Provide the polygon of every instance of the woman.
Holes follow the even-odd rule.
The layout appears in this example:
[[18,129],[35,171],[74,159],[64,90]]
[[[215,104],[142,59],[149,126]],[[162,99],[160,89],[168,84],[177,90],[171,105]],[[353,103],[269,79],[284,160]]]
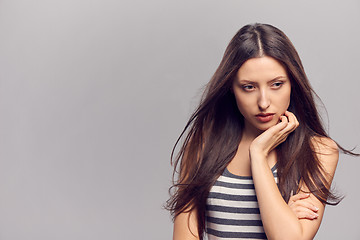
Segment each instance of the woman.
[[174,191],[167,206],[174,216],[174,239],[202,239],[206,236],[210,239],[313,239],[319,227],[323,216],[325,204],[336,204],[341,200],[330,191],[331,182],[337,165],[339,148],[345,153],[354,154],[341,147],[328,137],[321,123],[314,101],[314,93],[305,74],[301,61],[293,45],[283,32],[273,26],[265,24],[246,25],[238,31],[229,44],[217,70],[208,84],[200,104],[191,117],[174,147],[185,136],[183,144],[175,160],[174,166],[180,170],[178,179],[173,187]]

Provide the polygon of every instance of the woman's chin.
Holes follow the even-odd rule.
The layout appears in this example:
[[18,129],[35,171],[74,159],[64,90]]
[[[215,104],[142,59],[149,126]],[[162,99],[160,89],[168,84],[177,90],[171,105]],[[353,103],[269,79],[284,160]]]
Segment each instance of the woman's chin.
[[270,122],[266,123],[260,124],[257,126],[257,129],[261,131],[265,131],[272,127],[276,125],[276,123],[274,122]]
[[[248,124],[249,130],[252,131],[257,134],[261,134],[263,132],[276,125],[277,123],[273,118],[273,121],[268,122],[264,123],[255,122]],[[246,125],[245,123],[245,127],[246,129]]]

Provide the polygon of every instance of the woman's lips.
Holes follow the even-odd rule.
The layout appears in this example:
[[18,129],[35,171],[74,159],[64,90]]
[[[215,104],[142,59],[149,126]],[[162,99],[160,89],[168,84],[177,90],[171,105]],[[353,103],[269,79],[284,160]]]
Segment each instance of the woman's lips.
[[274,113],[271,113],[267,114],[257,114],[256,116],[257,120],[263,123],[264,123],[268,122],[272,120],[274,116]]

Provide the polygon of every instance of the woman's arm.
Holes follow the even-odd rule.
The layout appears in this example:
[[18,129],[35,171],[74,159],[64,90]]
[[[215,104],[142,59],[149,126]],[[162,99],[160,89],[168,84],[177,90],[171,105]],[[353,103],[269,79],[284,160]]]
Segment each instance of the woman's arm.
[[[289,240],[296,239],[313,239],[320,225],[323,215],[325,206],[312,194],[307,198],[303,200],[318,208],[318,217],[312,220],[306,219],[298,219],[298,218],[287,203],[283,199],[274,180],[273,175],[267,163],[267,157],[271,150],[287,139],[285,138],[299,125],[293,113],[286,112],[286,117],[282,117],[281,122],[275,126],[266,131],[253,141],[250,147],[250,154],[252,174],[264,228],[269,240],[274,239],[278,240],[283,239]],[[338,151],[335,143],[329,139],[314,139],[317,155],[325,170],[329,175],[328,180],[330,183],[334,174],[338,159]],[[301,189],[307,192],[307,188],[304,184]]]
[[309,193],[299,192],[298,194],[291,196],[288,202],[288,204],[291,209],[298,219],[308,219],[312,220],[317,218],[318,214],[317,213],[319,209],[314,205],[307,199],[311,196],[310,195]]
[[197,211],[193,210],[191,211],[183,212],[178,215],[175,219],[174,223],[173,236],[173,240],[199,240],[198,234],[197,223],[197,219],[196,212]]

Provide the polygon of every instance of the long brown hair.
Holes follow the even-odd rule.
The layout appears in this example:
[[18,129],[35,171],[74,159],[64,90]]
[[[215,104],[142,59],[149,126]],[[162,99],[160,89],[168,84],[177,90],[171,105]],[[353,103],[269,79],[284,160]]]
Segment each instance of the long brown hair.
[[[279,183],[279,189],[285,201],[288,202],[291,192],[297,192],[300,182],[305,184],[309,189],[321,202],[329,204],[336,204],[341,200],[331,192],[321,165],[315,154],[311,139],[315,136],[328,137],[321,122],[314,100],[317,96],[312,89],[308,80],[297,52],[291,42],[282,31],[270,25],[258,24],[247,25],[240,29],[232,39],[225,51],[222,61],[207,86],[200,104],[190,118],[174,146],[171,157],[174,166],[173,185],[170,189],[171,197],[167,202],[167,207],[175,217],[182,212],[195,210],[197,214],[198,229],[199,237],[203,239],[205,228],[205,211],[206,201],[211,187],[235,155],[242,135],[244,120],[237,106],[231,88],[236,73],[243,63],[249,59],[264,56],[269,56],[280,62],[286,69],[291,82],[291,99],[289,109],[298,118],[300,125],[295,131],[288,136],[287,140],[276,148],[277,154],[277,164]],[[174,159],[175,149],[183,138],[183,143],[178,153]],[[174,181],[177,170],[179,170],[178,179]],[[339,146],[345,153],[352,153]]]

